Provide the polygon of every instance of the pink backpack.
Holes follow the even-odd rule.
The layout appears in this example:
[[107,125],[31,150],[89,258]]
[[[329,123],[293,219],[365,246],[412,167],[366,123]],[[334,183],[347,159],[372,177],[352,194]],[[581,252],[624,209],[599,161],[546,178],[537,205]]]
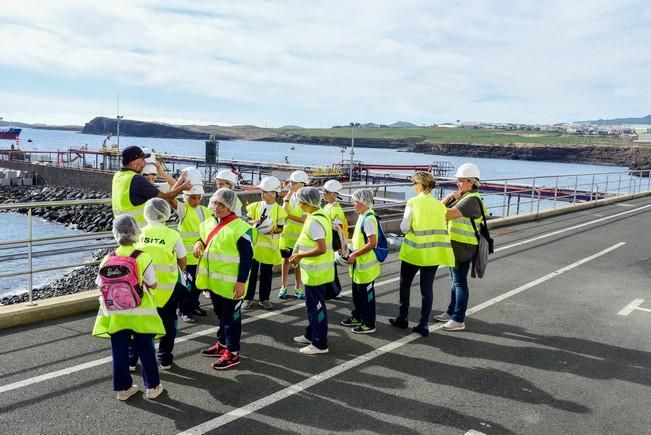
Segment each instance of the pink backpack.
[[115,311],[129,309],[140,306],[143,293],[143,291],[139,283],[138,265],[136,259],[143,252],[139,250],[134,250],[130,256],[118,256],[115,251],[111,252],[99,271],[99,287],[104,306],[107,311]]

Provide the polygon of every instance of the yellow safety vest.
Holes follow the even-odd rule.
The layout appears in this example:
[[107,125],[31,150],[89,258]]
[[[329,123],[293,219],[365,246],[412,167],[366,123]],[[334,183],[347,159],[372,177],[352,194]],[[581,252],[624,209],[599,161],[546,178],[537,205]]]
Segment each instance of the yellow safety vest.
[[432,266],[436,265],[455,266],[455,260],[450,241],[445,215],[447,208],[429,193],[423,192],[408,200],[407,204],[412,210],[411,228],[406,234],[401,246],[399,258],[403,261],[418,266]]
[[307,217],[304,225],[296,244],[299,253],[309,251],[318,245],[310,233],[310,226],[312,221],[316,220],[325,229],[325,236],[326,250],[323,254],[313,257],[305,257],[300,260],[301,275],[303,283],[308,286],[316,286],[328,283],[334,281],[334,252],[332,246],[332,226],[330,221],[320,208],[312,213]]
[[[473,245],[478,245],[478,241],[470,218],[462,216],[448,221],[448,229],[451,239],[458,242]],[[467,193],[461,197],[455,202],[457,203],[466,198],[474,197],[478,198],[482,208],[484,209],[484,214],[486,214],[486,209],[478,192],[474,192],[470,193]],[[478,218],[474,219],[476,227],[479,231],[479,225],[482,223],[483,217],[479,216]]]
[[[349,266],[349,273],[354,283],[361,284],[369,283],[375,280],[380,274],[380,264],[372,248],[369,252],[357,257],[354,265]],[[361,249],[365,244],[362,223],[366,215],[366,221],[374,222],[376,239],[379,237],[378,223],[375,214],[372,210],[368,210],[367,212],[359,216],[356,223],[353,234],[352,241],[354,251]]]
[[[106,338],[110,338],[111,334],[124,330],[131,330],[137,333],[144,334],[155,334],[157,339],[165,335],[165,329],[155,305],[154,297],[148,290],[143,288],[143,295],[140,306],[131,309],[115,311],[106,311],[100,306],[93,329],[92,335],[97,337]],[[143,282],[143,274],[147,267],[152,263],[152,259],[147,253],[143,252],[137,258],[139,284],[142,286]],[[123,256],[129,256],[135,250],[135,246],[121,246],[116,249],[116,255]],[[100,267],[104,264],[107,258],[104,258]]]
[[155,298],[156,307],[162,307],[169,301],[179,277],[179,272],[176,254],[174,250],[175,245],[180,236],[178,232],[165,226],[160,226],[148,225],[143,227],[136,248],[140,249],[149,254],[153,261],[152,265],[155,271],[158,285],[152,292]]
[[180,203],[179,206],[181,214],[178,226],[178,230],[180,234],[187,252],[187,265],[196,265],[199,261],[192,252],[195,243],[200,240],[199,225],[205,220],[212,216],[212,212],[207,207],[200,205],[194,208],[185,203]]
[[343,210],[341,206],[338,202],[332,202],[334,203],[329,203],[324,206],[323,210],[326,215],[331,221],[340,220],[342,229],[347,240],[349,236],[348,229],[348,224],[347,219]]
[[[248,231],[252,229],[250,225],[238,218],[226,225],[211,239],[202,256],[199,260],[197,271],[196,285],[198,289],[211,291],[227,299],[235,299],[233,292],[238,276],[240,260],[240,256],[237,246],[237,241]],[[208,237],[217,224],[216,219],[210,219],[203,222],[200,226],[201,239],[205,244]]]
[[[282,258],[279,249],[279,244],[280,234],[263,234],[257,231],[257,236],[254,248],[254,259],[262,264],[271,264],[273,265],[282,264]],[[272,221],[274,231],[277,228],[279,219],[285,219],[287,215],[283,208],[279,204],[275,203],[268,209],[269,217]],[[264,201],[259,201],[247,206],[247,214],[253,220],[259,220],[261,216],[264,205]]]
[[112,207],[114,218],[122,214],[129,214],[134,218],[139,227],[145,226],[146,222],[144,218],[144,203],[140,205],[133,205],[130,200],[130,186],[133,178],[138,174],[132,170],[118,170],[114,175],[112,181]]
[[[281,234],[279,247],[282,249],[293,249],[301,233],[304,224],[288,219],[287,218]],[[288,216],[303,217],[303,211],[298,200],[295,207],[289,209]]]

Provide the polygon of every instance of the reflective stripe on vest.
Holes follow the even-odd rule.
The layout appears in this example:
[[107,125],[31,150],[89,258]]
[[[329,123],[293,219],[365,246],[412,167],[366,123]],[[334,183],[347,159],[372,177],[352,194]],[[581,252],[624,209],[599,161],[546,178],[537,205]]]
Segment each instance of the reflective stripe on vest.
[[400,260],[418,266],[429,266],[440,265],[455,266],[454,256],[451,246],[450,237],[447,231],[447,224],[445,216],[447,208],[429,193],[423,192],[409,200],[407,204],[412,209],[411,222],[411,228],[406,234],[400,250]]
[[187,252],[187,265],[194,265],[198,264],[198,258],[194,257],[193,250],[194,245],[200,238],[199,227],[201,223],[212,215],[211,211],[207,208],[201,205],[193,208],[184,203],[181,203],[179,209],[181,212],[180,221],[178,225],[178,229]]
[[[352,265],[349,266],[349,273],[354,283],[363,284],[373,282],[380,274],[380,265],[373,249],[356,258],[354,266]],[[352,239],[353,251],[359,250],[366,245],[364,238],[362,223],[366,216],[367,222],[372,222],[375,227],[376,238],[379,232],[377,220],[373,211],[369,210],[359,215],[354,229]]]
[[[304,223],[300,223],[289,219],[287,219],[283,228],[283,232],[281,234],[280,243],[279,245],[280,249],[293,249],[297,241],[301,234]],[[303,212],[299,202],[297,200],[296,206],[289,209],[288,214],[290,216],[299,217],[303,217]]]
[[[145,290],[139,307],[127,310],[113,311],[110,312],[106,311],[100,306],[93,329],[92,335],[104,338],[110,338],[111,334],[124,330],[130,330],[142,334],[154,334],[158,338],[165,334],[165,330],[161,319],[155,306],[154,298],[149,291]],[[151,258],[145,251],[137,257],[136,262],[138,266],[138,276],[139,284],[142,285],[143,275],[146,269],[152,262]],[[116,249],[116,255],[125,256],[129,256],[135,248],[132,246],[121,246]]]
[[310,250],[317,246],[310,231],[311,222],[316,221],[324,228],[325,236],[326,251],[322,254],[314,257],[306,257],[302,258],[299,264],[301,269],[303,283],[308,286],[316,286],[328,283],[334,281],[334,253],[332,249],[332,238],[331,223],[329,219],[324,215],[322,210],[319,209],[307,216],[305,224],[299,237],[297,242],[298,252],[305,252]]
[[[269,234],[264,234],[257,231],[257,239],[254,248],[254,259],[261,264],[271,264],[273,265],[282,264],[282,258],[279,251],[280,247],[279,243],[280,239],[279,235]],[[285,216],[285,212],[279,204],[273,203],[268,210],[268,217],[272,222],[272,231],[278,228],[279,215]],[[260,220],[264,206],[264,201],[259,201],[247,206],[247,213],[251,219],[255,221]]]
[[140,228],[146,225],[143,212],[144,210],[144,203],[137,206],[132,204],[130,200],[130,188],[133,178],[138,174],[132,170],[119,170],[114,175],[112,181],[112,198],[111,196],[112,208],[114,217],[124,214],[131,215]]
[[[196,287],[203,290],[209,290],[227,299],[234,299],[233,292],[238,275],[240,259],[237,242],[252,227],[238,218],[222,227],[211,240],[199,261],[197,272]],[[202,241],[206,242],[207,237],[217,224],[216,219],[210,219],[203,222],[200,226],[200,230]]]
[[[478,241],[470,218],[461,216],[461,217],[453,219],[448,221],[448,232],[449,230],[451,240],[461,243],[472,245],[478,245]],[[464,194],[456,203],[457,203],[463,199],[474,197],[479,199],[481,206],[485,209],[484,205],[478,192]],[[479,226],[482,222],[483,218],[480,215],[478,218],[474,219],[476,226],[479,230]]]
[[136,245],[137,248],[146,252],[151,256],[153,261],[152,265],[156,274],[158,284],[156,289],[152,290],[157,307],[163,307],[170,299],[175,286],[178,280],[179,272],[177,264],[177,259],[174,248],[176,243],[180,236],[178,232],[170,228],[163,226],[147,225],[142,229],[139,241]]

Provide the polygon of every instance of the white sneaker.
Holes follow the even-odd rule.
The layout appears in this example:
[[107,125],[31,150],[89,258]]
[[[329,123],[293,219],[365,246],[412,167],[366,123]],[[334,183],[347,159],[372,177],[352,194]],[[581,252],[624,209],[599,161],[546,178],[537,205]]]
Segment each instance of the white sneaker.
[[442,330],[451,331],[460,331],[465,329],[465,323],[463,322],[457,322],[453,320],[449,320],[440,327]]
[[311,344],[311,341],[307,339],[304,335],[300,335],[293,338],[293,340],[295,343],[304,344]]
[[434,319],[439,322],[446,322],[450,320],[451,320],[451,316],[446,312],[443,313],[438,315],[434,315]]
[[132,366],[129,366],[129,372],[135,372],[137,370],[138,364],[137,362],[136,365]]
[[159,367],[161,370],[171,370],[172,366],[172,364],[166,365],[160,364]]
[[243,310],[250,310],[254,309],[254,301],[252,300],[246,300],[243,305]]
[[135,394],[139,391],[137,385],[133,384],[130,388],[126,390],[120,391],[117,394],[117,399],[121,401],[125,401]]
[[147,388],[145,394],[145,395],[147,399],[154,399],[158,397],[162,394],[164,390],[163,386],[159,382],[159,385],[154,388]]
[[308,355],[314,355],[327,353],[329,351],[326,347],[326,349],[320,349],[311,344],[307,346],[300,349],[298,350],[302,353]]

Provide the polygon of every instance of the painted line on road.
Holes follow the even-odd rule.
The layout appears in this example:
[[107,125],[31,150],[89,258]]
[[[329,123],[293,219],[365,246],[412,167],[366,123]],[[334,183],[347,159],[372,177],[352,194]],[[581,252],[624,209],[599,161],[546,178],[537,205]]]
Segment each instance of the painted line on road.
[[[178,435],[199,435],[219,428],[225,425],[287,398],[369,361],[401,347],[422,337],[417,333],[413,333],[402,338],[320,373],[253,402],[179,433]],[[610,247],[555,271],[533,281],[501,295],[468,310],[468,313],[474,313],[486,308],[560,275],[608,253],[625,245],[623,241]],[[431,325],[430,330],[440,329],[438,325]]]
[[[30,378],[10,384],[0,386],[0,393],[3,393],[48,380],[105,364],[111,362],[111,357],[108,357],[84,363],[64,369]],[[548,233],[508,245],[496,248],[495,251],[498,252],[520,246],[569,231],[598,223],[607,220],[612,219],[649,208],[651,204],[649,204],[638,208],[629,210],[609,216]],[[303,307],[301,303],[280,310],[265,313],[245,319],[242,323],[246,323],[261,319],[267,318]],[[216,326],[205,330],[193,333],[176,339],[175,343],[191,340],[195,338],[216,333],[217,329]],[[399,276],[376,283],[376,286],[381,286],[392,282],[399,281]],[[351,294],[350,290],[344,294]]]
[[[112,357],[109,356],[56,371],[33,377],[6,385],[0,386],[0,394],[38,383],[64,376],[112,362]],[[266,312],[250,317],[243,319],[242,323],[247,324],[259,320],[265,319],[299,309],[304,309],[304,303],[298,303],[278,310]],[[219,330],[216,326],[176,338],[175,344],[191,340],[203,336],[214,334]],[[376,288],[377,287],[398,281],[400,277],[395,277],[375,283]],[[348,290],[341,293],[345,296],[351,294],[352,290]]]
[[548,233],[529,239],[514,243],[501,247],[495,249],[496,252],[516,247],[536,241],[549,237],[564,233],[573,230],[596,224],[608,220],[623,216],[628,214],[637,212],[651,207],[651,203],[647,205],[608,216],[598,219],[575,225],[559,230]]
[[634,310],[638,310],[647,312],[651,312],[651,309],[648,309],[639,307],[644,301],[644,299],[634,299],[634,300],[618,312],[617,314],[623,316],[627,316],[631,314]]

